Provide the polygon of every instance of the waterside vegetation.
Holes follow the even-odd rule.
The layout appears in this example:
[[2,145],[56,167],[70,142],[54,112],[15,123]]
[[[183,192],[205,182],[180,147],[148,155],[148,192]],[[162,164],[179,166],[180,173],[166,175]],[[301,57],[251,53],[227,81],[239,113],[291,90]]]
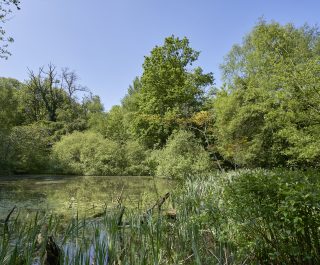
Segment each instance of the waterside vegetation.
[[0,264],[37,264],[46,259],[52,250],[52,243],[59,249],[54,256],[61,262],[56,264],[229,264],[318,264],[320,260],[319,246],[320,226],[319,198],[320,184],[319,172],[303,172],[280,170],[269,170],[258,169],[216,174],[206,178],[189,179],[171,195],[163,198],[150,208],[128,209],[121,203],[101,215],[85,219],[75,217],[66,223],[53,216],[29,216],[25,221],[18,216],[1,225],[3,232],[0,244]]

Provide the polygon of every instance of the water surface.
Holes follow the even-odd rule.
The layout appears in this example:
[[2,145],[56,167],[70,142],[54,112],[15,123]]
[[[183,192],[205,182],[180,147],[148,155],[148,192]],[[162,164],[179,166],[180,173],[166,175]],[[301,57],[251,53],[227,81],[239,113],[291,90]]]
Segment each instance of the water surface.
[[49,212],[66,217],[76,216],[77,212],[80,216],[91,216],[101,211],[106,208],[110,208],[114,206],[118,203],[118,198],[122,193],[123,204],[130,208],[151,206],[159,197],[168,192],[171,185],[169,181],[165,179],[158,179],[150,177],[140,177],[114,176],[110,177],[78,176],[0,176],[0,219],[4,219],[13,207],[17,206],[18,210],[24,214],[33,213],[37,211],[44,212]]

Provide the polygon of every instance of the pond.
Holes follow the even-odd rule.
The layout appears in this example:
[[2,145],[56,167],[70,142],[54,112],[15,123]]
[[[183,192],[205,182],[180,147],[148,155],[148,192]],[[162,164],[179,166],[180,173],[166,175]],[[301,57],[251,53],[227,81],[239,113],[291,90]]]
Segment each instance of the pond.
[[104,209],[114,207],[118,202],[118,198],[121,196],[124,205],[129,208],[148,207],[152,206],[158,198],[164,195],[172,186],[169,180],[150,177],[114,176],[110,177],[80,176],[31,176],[0,176],[0,220],[4,220],[12,208],[16,206],[19,212],[26,214],[37,212],[48,212],[59,215],[62,217],[69,218],[78,214],[81,217],[90,217],[100,212]]

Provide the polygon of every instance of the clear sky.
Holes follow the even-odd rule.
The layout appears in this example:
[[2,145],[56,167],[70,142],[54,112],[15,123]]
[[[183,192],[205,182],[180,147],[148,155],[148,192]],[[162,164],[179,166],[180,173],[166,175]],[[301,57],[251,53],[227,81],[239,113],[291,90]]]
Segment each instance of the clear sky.
[[235,43],[240,43],[244,35],[249,32],[261,16],[267,21],[274,20],[283,24],[291,22],[300,27],[305,23],[312,25],[318,24],[320,19],[320,0],[314,0],[196,0],[92,0],[88,1],[80,0],[21,0],[21,10],[14,12],[14,16],[6,23],[5,28],[8,34],[14,37],[15,41],[9,48],[13,55],[7,60],[0,60],[0,76],[12,77],[24,82],[28,77],[27,68],[34,70],[51,62],[60,68],[67,67],[77,72],[81,79],[80,83],[86,86],[95,94],[99,95],[107,111],[111,106],[119,103],[135,76],[141,75],[144,56],[148,54],[155,45],[161,45],[165,37],[173,35],[180,37],[188,37],[193,48],[201,52],[198,63],[207,72],[213,72],[216,79],[217,86],[221,84],[219,66],[223,62],[223,58]]

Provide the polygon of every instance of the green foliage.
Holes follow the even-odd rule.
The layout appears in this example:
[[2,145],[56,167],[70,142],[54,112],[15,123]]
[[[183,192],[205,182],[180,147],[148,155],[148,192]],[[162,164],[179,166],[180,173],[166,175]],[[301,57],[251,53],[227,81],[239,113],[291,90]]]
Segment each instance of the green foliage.
[[316,264],[320,263],[319,241],[320,211],[319,207],[320,201],[320,189],[319,172],[309,172],[274,170],[275,171],[255,170],[253,171],[241,171],[225,175],[217,185],[221,188],[220,195],[220,206],[221,212],[226,218],[224,222],[227,238],[231,239],[239,249],[239,253],[246,255],[250,253],[255,261],[261,264]]
[[23,122],[23,118],[21,113],[19,109],[19,92],[24,85],[17,80],[10,78],[0,78],[0,107],[1,105],[0,112],[0,124],[1,130],[6,130],[14,126],[19,125]]
[[48,132],[45,128],[39,126],[33,125],[29,125],[25,126],[21,126],[13,127],[9,135],[7,135],[3,140],[1,153],[2,161],[6,166],[8,170],[18,173],[32,173],[36,172],[43,171],[48,167],[50,154],[49,149],[50,144]]
[[76,132],[65,136],[57,143],[53,146],[53,155],[59,164],[64,173],[91,175],[117,175],[119,164],[121,164],[122,158],[117,143],[104,139],[101,134],[93,132]]
[[162,176],[176,178],[184,179],[188,177],[195,176],[202,176],[208,174],[211,167],[210,159],[208,154],[200,144],[192,133],[187,131],[177,131],[171,135],[166,145],[163,150],[155,151],[154,158],[157,165],[155,174],[158,176]]
[[127,140],[123,148],[125,159],[126,165],[122,173],[123,175],[127,175],[140,176],[149,175],[152,173],[148,162],[149,156],[151,152],[146,149],[143,145],[136,140]]
[[260,22],[244,40],[242,45],[235,45],[228,55],[222,67],[227,84],[225,88],[219,93],[215,102],[216,120],[216,130],[218,137],[219,150],[224,157],[236,165],[255,167],[259,166],[270,167],[278,165],[287,166],[318,166],[320,157],[319,140],[319,110],[320,100],[319,55],[320,35],[316,28],[305,27],[296,28],[292,25],[281,26],[277,23],[270,23]]
[[111,108],[111,110],[107,113],[105,122],[104,135],[108,138],[122,144],[126,142],[129,139],[128,124],[126,120],[126,113],[123,107],[121,107],[117,105],[116,105]]
[[129,141],[124,144],[118,142],[104,137],[99,133],[89,131],[85,132],[75,132],[69,135],[64,136],[61,140],[54,145],[53,150],[53,156],[58,166],[55,170],[59,170],[64,173],[84,175],[147,175],[149,172],[146,162],[146,150],[137,142],[133,141]]
[[104,133],[105,122],[106,116],[104,112],[104,108],[99,96],[94,95],[90,95],[90,97],[85,97],[83,100],[82,107],[84,111],[86,114],[88,122],[88,127],[93,130],[97,132]]
[[190,66],[198,59],[199,53],[191,48],[187,38],[180,39],[172,36],[166,38],[163,46],[156,46],[151,52],[150,56],[146,56],[143,66],[143,74],[141,78],[141,82],[135,99],[138,104],[138,113],[133,122],[133,130],[136,134],[147,146],[152,148],[156,145],[163,146],[174,128],[178,128],[177,124],[174,120],[180,118],[185,118],[191,116],[193,112],[197,110],[202,106],[204,97],[204,89],[213,83],[212,73],[204,74],[200,67],[189,70]]
[[129,86],[127,93],[124,98],[123,98],[121,103],[122,103],[123,108],[128,112],[134,112],[138,111],[139,107],[139,97],[142,85],[141,80],[139,77],[136,77],[133,82],[132,85]]
[[[208,189],[197,181],[191,188],[189,184],[187,192],[182,194],[172,191],[170,196],[165,202],[160,209],[146,212],[149,207],[139,203],[139,209],[131,210],[133,206],[131,199],[128,206],[125,199],[122,204],[126,207],[120,219],[123,207],[108,207],[104,215],[100,218],[94,218],[83,219],[78,216],[71,220],[63,221],[60,216],[38,216],[34,218],[30,215],[17,218],[13,215],[8,223],[8,236],[0,233],[0,263],[6,265],[22,259],[28,265],[40,261],[44,254],[47,236],[53,235],[56,244],[63,250],[60,263],[73,265],[98,264],[130,264],[134,265],[141,264],[246,264],[240,260],[235,260],[235,253],[228,245],[219,243],[216,239],[214,232],[204,217],[208,209],[213,209],[214,205],[203,205],[203,197]],[[165,210],[173,204],[178,209],[174,220],[167,218]],[[40,232],[44,240],[39,244],[29,244],[35,242]],[[146,202],[151,206],[155,203],[153,199]],[[126,225],[118,225],[121,220]],[[89,186],[91,178],[87,178]]]
[[[190,178],[172,192],[169,201],[175,208],[176,215],[174,220],[167,219],[164,211],[166,202],[161,209],[143,215],[145,209],[138,208],[134,213],[126,208],[122,221],[126,224],[125,228],[119,225],[120,208],[108,208],[104,216],[94,221],[81,220],[77,217],[71,220],[67,226],[62,226],[61,218],[38,218],[33,221],[29,214],[24,220],[17,218],[8,223],[7,234],[0,234],[0,262],[7,265],[6,261],[22,258],[31,261],[37,254],[34,244],[37,234],[43,231],[43,227],[48,227],[48,235],[54,235],[56,242],[65,250],[61,258],[69,264],[88,264],[90,256],[106,256],[100,251],[108,249],[109,262],[136,264],[278,264],[319,264],[320,187],[319,172],[309,172],[278,170],[271,171],[261,170],[243,170],[213,175],[207,178]],[[103,237],[104,246],[99,246],[99,241]],[[97,244],[93,249],[91,244]],[[19,251],[14,251],[15,246]]]

